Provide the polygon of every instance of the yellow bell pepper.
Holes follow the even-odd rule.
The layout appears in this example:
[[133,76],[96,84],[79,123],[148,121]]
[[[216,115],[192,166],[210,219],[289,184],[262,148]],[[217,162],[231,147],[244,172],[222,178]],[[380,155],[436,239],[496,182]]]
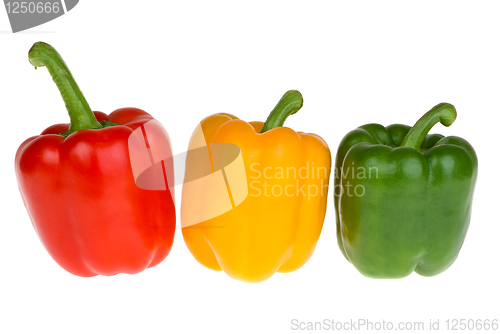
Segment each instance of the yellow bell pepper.
[[[276,272],[291,272],[303,266],[313,253],[322,229],[325,215],[331,166],[331,155],[327,143],[318,135],[294,131],[282,126],[286,118],[300,109],[302,105],[302,95],[297,91],[289,91],[283,97],[265,122],[245,122],[230,114],[215,114],[203,119],[191,138],[186,163],[186,173],[193,169],[203,169],[203,163],[192,154],[196,151],[206,151],[211,170],[206,178],[191,182],[186,177],[183,189],[181,215],[183,237],[189,249],[198,262],[213,270],[223,270],[232,278],[246,282],[260,282],[269,278]],[[240,150],[238,156],[231,165],[216,167],[216,143],[234,144]]]

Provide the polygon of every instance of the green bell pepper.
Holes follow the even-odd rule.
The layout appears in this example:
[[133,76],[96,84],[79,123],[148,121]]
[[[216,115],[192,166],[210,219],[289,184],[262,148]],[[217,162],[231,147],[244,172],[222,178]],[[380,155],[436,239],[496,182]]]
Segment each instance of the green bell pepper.
[[414,271],[423,276],[433,276],[445,271],[457,257],[466,235],[470,221],[473,193],[477,177],[477,156],[471,145],[464,139],[452,136],[447,137],[437,134],[428,135],[429,130],[438,122],[449,127],[456,118],[456,110],[451,104],[441,103],[430,110],[411,128],[405,125],[395,124],[385,127],[379,124],[366,124],[348,133],[340,143],[336,157],[334,199],[337,217],[337,238],[339,246],[344,255],[363,275],[373,278],[403,278]]

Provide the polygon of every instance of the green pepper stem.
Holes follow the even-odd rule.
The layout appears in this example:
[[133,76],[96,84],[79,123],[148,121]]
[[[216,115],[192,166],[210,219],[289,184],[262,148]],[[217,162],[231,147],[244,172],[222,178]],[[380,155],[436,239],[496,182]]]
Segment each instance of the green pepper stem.
[[447,127],[453,124],[457,116],[456,110],[454,106],[448,103],[440,103],[434,107],[420,118],[410,130],[402,142],[401,147],[410,147],[419,150],[425,138],[432,127],[438,122]]
[[291,90],[286,92],[272,111],[268,117],[262,128],[261,133],[264,133],[274,128],[283,126],[284,123],[287,117],[294,114],[302,107],[303,103],[303,98],[300,92],[296,90]]
[[65,103],[71,122],[68,133],[69,134],[81,129],[98,129],[103,127],[97,120],[66,64],[60,55],[51,45],[42,42],[38,42],[33,45],[28,54],[30,63],[36,68],[46,66],[49,72],[57,86]]

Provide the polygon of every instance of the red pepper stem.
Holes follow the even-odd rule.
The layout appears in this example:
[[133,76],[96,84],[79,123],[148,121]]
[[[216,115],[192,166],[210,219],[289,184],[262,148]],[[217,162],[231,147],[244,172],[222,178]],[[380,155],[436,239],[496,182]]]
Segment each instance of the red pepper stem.
[[58,88],[65,103],[71,122],[68,133],[69,134],[81,129],[98,129],[103,127],[97,120],[66,64],[60,55],[51,45],[42,42],[38,42],[33,45],[28,54],[30,63],[36,68],[46,66]]
[[453,124],[457,116],[456,110],[454,106],[448,103],[440,103],[434,107],[420,118],[407,134],[402,142],[401,147],[411,147],[417,150],[420,150],[422,144],[430,129],[438,122],[447,127]]
[[272,111],[268,117],[262,128],[261,133],[264,133],[274,128],[283,126],[284,123],[287,117],[294,114],[302,107],[303,103],[303,98],[300,92],[296,90],[291,90],[286,92]]

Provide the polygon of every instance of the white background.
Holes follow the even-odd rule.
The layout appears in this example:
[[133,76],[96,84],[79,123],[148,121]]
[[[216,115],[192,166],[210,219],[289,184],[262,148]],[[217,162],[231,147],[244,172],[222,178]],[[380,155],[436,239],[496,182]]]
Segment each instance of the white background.
[[[159,333],[283,333],[291,331],[291,320],[313,321],[367,318],[373,321],[424,321],[441,319],[441,329],[445,329],[445,319],[499,319],[499,268],[500,233],[498,213],[498,140],[500,77],[500,3],[496,1],[251,1],[98,1],[82,0],[71,12],[56,20],[19,34],[11,34],[5,10],[0,6],[0,86],[2,167],[0,243],[1,268],[0,301],[0,333],[92,333],[96,332]],[[22,142],[52,124],[69,121],[64,105],[45,67],[35,71],[28,61],[26,52],[39,39],[55,46],[65,59],[93,109],[108,113],[120,107],[133,106],[147,110],[168,129],[176,154],[185,151],[192,131],[201,119],[212,113],[230,112],[247,121],[264,120],[285,91],[298,88],[304,96],[304,108],[285,122],[292,129],[317,133],[327,141],[334,156],[340,139],[350,130],[367,122],[411,124],[438,102],[454,103],[459,117],[449,129],[438,124],[431,132],[464,137],[475,147],[479,160],[479,174],[469,232],[457,261],[444,273],[428,279],[414,274],[401,280],[374,280],[363,277],[343,257],[336,243],[334,209],[331,193],[323,231],[313,257],[301,270],[287,274],[277,274],[263,284],[244,284],[198,264],[186,248],[179,228],[170,255],[158,266],[135,275],[109,277],[81,278],[70,275],[52,260],[35,235],[17,188],[13,167],[15,151]],[[181,188],[175,188],[178,204]]]

